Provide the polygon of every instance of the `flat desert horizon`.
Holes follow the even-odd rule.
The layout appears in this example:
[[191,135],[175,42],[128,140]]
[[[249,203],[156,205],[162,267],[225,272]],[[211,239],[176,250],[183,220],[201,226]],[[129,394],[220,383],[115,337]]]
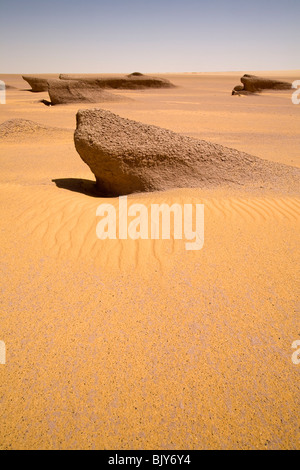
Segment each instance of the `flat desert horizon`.
[[[6,361],[0,367],[0,400],[1,406],[0,449],[121,450],[172,450],[233,449],[300,450],[300,391],[299,382],[300,365],[292,361],[293,344],[300,339],[299,262],[300,195],[299,180],[300,156],[300,106],[292,103],[292,90],[264,90],[258,94],[232,96],[231,92],[245,73],[292,82],[300,79],[300,70],[241,72],[149,74],[172,82],[176,87],[167,89],[112,90],[119,100],[99,103],[77,103],[48,106],[49,92],[33,93],[20,74],[0,74],[0,79],[6,84],[6,103],[0,105],[1,311],[0,339],[5,343]],[[283,167],[281,178],[256,184],[241,177],[232,180],[221,174],[217,184],[207,184],[204,178],[199,185],[128,194],[127,205],[176,204],[204,204],[204,243],[201,250],[187,251],[184,241],[171,235],[170,239],[98,239],[96,209],[101,204],[110,204],[118,210],[119,198],[94,193],[95,176],[80,157],[74,144],[77,111],[99,108],[132,121],[169,130],[192,138],[263,159],[270,170]],[[59,78],[58,73],[39,75],[47,79]],[[221,173],[216,161],[216,175]]]

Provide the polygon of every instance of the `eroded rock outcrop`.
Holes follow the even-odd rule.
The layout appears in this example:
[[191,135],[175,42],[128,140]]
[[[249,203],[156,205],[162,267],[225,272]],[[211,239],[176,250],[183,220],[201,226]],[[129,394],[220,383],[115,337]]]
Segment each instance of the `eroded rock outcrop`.
[[122,118],[108,111],[100,109],[90,109],[77,112],[77,127],[74,137],[76,149],[83,160],[95,175],[99,194],[115,196],[137,192],[163,190],[174,188],[193,187],[208,187],[222,184],[239,186],[247,183],[257,187],[272,187],[288,180],[288,187],[292,187],[293,181],[298,186],[300,181],[300,170],[284,165],[268,162],[242,152],[215,144],[181,135],[165,129]]
[[168,80],[163,78],[151,77],[146,75],[138,74],[135,73],[128,76],[116,76],[106,77],[100,76],[92,77],[84,75],[72,75],[62,74],[58,77],[62,80],[74,80],[81,81],[88,84],[101,88],[124,89],[128,89],[165,88],[171,88],[175,86]]
[[23,75],[22,77],[31,87],[33,92],[43,92],[48,90],[48,80],[44,78],[39,78],[41,77],[35,76]]
[[240,79],[243,85],[244,86],[237,86],[233,89],[232,94],[248,94],[244,92],[253,93],[259,92],[265,89],[274,90],[287,90],[292,88],[292,83],[262,77],[246,74]]
[[121,97],[108,92],[97,86],[96,84],[83,81],[67,80],[53,79],[48,81],[48,91],[52,105],[76,103],[78,102],[101,103],[111,101],[120,101],[125,99]]
[[144,76],[145,75],[139,72],[134,72],[130,74],[129,73],[128,77]]

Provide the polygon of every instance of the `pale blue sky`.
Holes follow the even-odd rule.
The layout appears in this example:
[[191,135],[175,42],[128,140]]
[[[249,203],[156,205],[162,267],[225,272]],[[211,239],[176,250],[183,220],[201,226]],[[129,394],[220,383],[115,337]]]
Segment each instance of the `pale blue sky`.
[[0,0],[0,73],[117,72],[183,72],[300,69],[300,0],[253,0],[249,2],[233,0],[146,0],[109,0],[105,1],[87,0],[29,0],[25,1],[11,0]]

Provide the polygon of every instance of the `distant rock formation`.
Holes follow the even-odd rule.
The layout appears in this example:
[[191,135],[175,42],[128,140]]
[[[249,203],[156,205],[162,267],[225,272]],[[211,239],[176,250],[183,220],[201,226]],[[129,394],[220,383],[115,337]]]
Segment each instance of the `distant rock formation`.
[[134,89],[157,88],[171,88],[175,86],[168,80],[161,78],[152,77],[140,74],[137,71],[133,74],[119,77],[119,76],[104,77],[102,76],[91,77],[84,75],[72,75],[62,74],[58,77],[62,80],[75,80],[84,82],[88,84],[91,84],[100,88],[125,89]]
[[34,92],[43,92],[48,90],[48,80],[44,78],[42,78],[35,76],[23,75],[22,78],[30,85],[32,89],[31,91]]
[[77,112],[77,127],[74,135],[75,147],[82,159],[90,168],[96,178],[96,187],[101,195],[117,196],[137,192],[163,190],[174,188],[193,187],[205,187],[223,184],[241,186],[246,182],[257,188],[262,187],[279,187],[289,177],[288,188],[292,187],[291,179],[298,188],[300,180],[300,169],[265,161],[237,150],[231,149],[215,144],[181,135],[168,130],[122,118],[108,111],[100,109],[90,109]]
[[244,89],[244,86],[242,86],[238,85],[237,87],[236,85],[232,91],[232,95],[247,95],[252,94],[252,95],[255,93],[252,93]]
[[142,73],[139,72],[134,72],[130,74],[127,76],[129,77],[144,76]]
[[97,84],[91,82],[70,80],[50,79],[52,80],[48,80],[48,92],[50,97],[51,105],[66,104],[79,102],[84,103],[101,103],[111,101],[120,101],[126,99],[105,91],[97,86]]
[[241,83],[242,82],[246,91],[254,92],[259,91],[265,89],[286,90],[292,88],[292,83],[270,79],[259,77],[252,75],[245,74],[241,79]]
[[247,74],[246,74],[240,79],[243,85],[244,86],[237,86],[233,89],[232,93],[233,95],[238,94],[248,94],[243,92],[254,93],[259,92],[265,89],[286,90],[292,88],[292,83],[281,81],[265,78]]

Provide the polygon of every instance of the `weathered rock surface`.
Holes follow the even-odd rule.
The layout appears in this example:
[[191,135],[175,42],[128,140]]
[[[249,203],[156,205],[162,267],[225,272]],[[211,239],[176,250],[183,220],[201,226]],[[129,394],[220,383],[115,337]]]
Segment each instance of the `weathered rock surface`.
[[130,74],[129,73],[128,77],[137,76],[143,76],[145,75],[139,72],[134,72]]
[[242,82],[246,91],[254,92],[259,91],[264,89],[268,89],[283,90],[292,88],[292,84],[288,82],[280,81],[272,79],[265,78],[252,75],[245,74],[241,79],[241,83]]
[[292,83],[265,78],[247,74],[246,74],[240,79],[243,85],[244,86],[236,86],[233,90],[232,94],[238,94],[241,92],[248,92],[252,93],[259,92],[264,89],[283,90],[292,89]]
[[23,75],[22,77],[31,87],[33,92],[43,92],[48,90],[48,80],[44,78],[42,78],[35,76]]
[[220,185],[234,185],[238,186],[248,184],[258,187],[262,186],[271,188],[285,184],[289,189],[300,184],[300,169],[269,162],[236,150],[181,135],[168,130],[122,118],[108,111],[98,109],[90,110],[80,110],[77,114],[77,127],[74,137],[76,149],[83,160],[95,175],[99,194],[115,196],[138,192],[188,187],[204,187]]
[[62,74],[58,77],[62,80],[74,80],[81,81],[88,84],[91,84],[100,88],[125,89],[134,89],[157,88],[170,88],[175,87],[170,81],[166,79],[141,75],[132,74],[128,76],[97,77],[91,77],[84,75],[72,75]]
[[48,91],[52,105],[63,104],[67,104],[79,102],[100,103],[111,101],[120,101],[125,99],[123,97],[117,96],[102,89],[93,83],[86,83],[85,81],[65,80],[53,79],[48,81]]

